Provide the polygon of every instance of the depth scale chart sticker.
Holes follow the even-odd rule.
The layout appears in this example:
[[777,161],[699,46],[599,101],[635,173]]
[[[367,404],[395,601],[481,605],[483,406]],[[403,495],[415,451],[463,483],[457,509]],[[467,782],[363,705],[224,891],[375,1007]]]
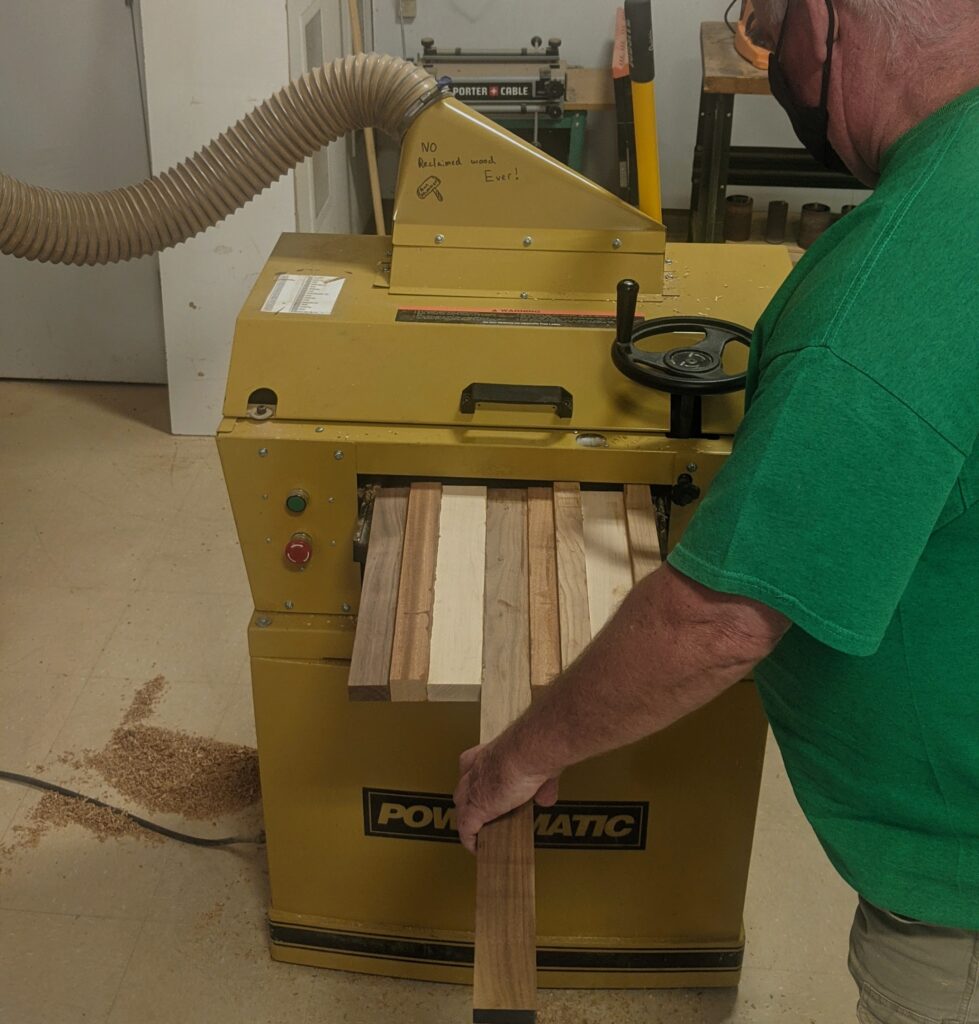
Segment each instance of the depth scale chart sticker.
[[326,316],[332,315],[337,300],[345,283],[345,278],[308,275],[280,274],[261,309],[263,313]]

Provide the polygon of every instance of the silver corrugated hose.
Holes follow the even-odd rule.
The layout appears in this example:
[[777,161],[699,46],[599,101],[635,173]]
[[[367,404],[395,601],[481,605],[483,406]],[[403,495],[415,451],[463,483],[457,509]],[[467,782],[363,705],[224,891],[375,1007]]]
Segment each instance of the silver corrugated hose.
[[164,250],[192,238],[238,210],[301,161],[348,132],[370,126],[399,138],[415,115],[440,94],[437,84],[429,74],[401,59],[373,54],[361,54],[336,60],[293,81],[187,160],[137,185],[99,193],[72,193],[31,186],[0,173],[0,253],[42,262],[88,265],[120,262]]

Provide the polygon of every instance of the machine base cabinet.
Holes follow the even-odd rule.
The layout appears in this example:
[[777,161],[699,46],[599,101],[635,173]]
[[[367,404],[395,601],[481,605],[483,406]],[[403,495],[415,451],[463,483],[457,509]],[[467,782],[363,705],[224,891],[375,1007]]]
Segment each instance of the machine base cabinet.
[[[406,978],[471,984],[475,861],[457,843],[451,799],[459,752],[477,741],[479,708],[477,703],[349,703],[346,659],[292,660],[253,654],[252,670],[271,881],[270,938],[276,960]],[[752,682],[742,682],[708,706],[658,736],[565,773],[557,807],[538,810],[535,822],[539,985],[546,987],[718,987],[738,984],[744,944],[742,915],[767,727]]]

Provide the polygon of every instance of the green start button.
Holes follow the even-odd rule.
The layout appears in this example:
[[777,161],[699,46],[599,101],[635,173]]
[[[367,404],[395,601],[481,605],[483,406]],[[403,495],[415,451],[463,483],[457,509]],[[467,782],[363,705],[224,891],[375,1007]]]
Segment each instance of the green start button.
[[289,512],[296,514],[300,514],[304,512],[308,506],[309,498],[308,494],[302,490],[295,490],[288,495],[286,499],[286,507]]

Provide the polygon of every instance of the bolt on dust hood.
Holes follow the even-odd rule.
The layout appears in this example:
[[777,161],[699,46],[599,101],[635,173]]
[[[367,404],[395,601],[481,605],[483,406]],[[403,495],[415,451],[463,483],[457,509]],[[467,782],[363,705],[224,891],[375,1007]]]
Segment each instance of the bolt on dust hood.
[[645,300],[659,297],[663,289],[665,230],[663,226],[578,173],[454,99],[446,98],[419,117],[404,136],[396,200],[390,289],[396,295],[454,295],[613,300],[617,282],[628,276],[641,282]]

